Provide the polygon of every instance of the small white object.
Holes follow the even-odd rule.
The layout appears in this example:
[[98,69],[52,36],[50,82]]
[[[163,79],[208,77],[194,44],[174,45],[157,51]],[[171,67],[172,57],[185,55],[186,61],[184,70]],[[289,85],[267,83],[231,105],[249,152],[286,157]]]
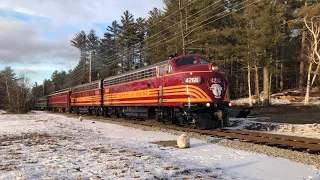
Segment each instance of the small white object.
[[190,148],[190,138],[189,136],[185,134],[181,134],[178,138],[177,141],[178,147],[181,148]]
[[206,103],[206,106],[209,107],[210,105],[210,103]]
[[80,116],[79,119],[81,122],[83,120],[82,116]]

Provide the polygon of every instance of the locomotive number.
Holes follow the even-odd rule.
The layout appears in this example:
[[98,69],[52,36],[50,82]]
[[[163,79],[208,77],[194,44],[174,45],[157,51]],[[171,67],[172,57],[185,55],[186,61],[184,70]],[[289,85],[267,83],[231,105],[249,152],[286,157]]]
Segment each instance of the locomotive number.
[[191,77],[193,78],[189,77],[191,78],[184,78],[184,82],[187,83],[200,83],[201,79],[200,77]]

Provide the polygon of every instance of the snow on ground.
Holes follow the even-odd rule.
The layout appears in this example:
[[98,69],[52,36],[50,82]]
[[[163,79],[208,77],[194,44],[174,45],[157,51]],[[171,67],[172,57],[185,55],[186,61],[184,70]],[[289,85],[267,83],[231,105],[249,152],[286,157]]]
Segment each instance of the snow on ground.
[[[268,117],[264,117],[254,118],[249,116],[246,118],[230,118],[230,124],[232,127],[227,128],[230,129],[250,130],[259,131],[266,131],[269,133],[282,134],[287,135],[298,136],[314,138],[319,138],[320,140],[320,125],[316,123],[314,124],[290,124],[280,123],[264,122],[260,122],[258,121],[263,119],[265,120],[270,118]],[[269,126],[269,130],[268,132],[268,128]]]
[[[304,103],[304,97],[300,96],[296,96],[284,95],[284,93],[275,93],[277,94],[272,94],[270,101],[270,104],[275,105],[284,105],[295,104],[299,105],[299,104],[303,105]],[[249,98],[238,98],[240,99],[233,100],[230,102],[234,105],[239,106],[245,106],[249,105]],[[320,105],[320,98],[318,97],[310,97],[310,105]],[[252,104],[256,104],[257,102],[253,95],[251,98]],[[263,98],[260,98],[260,101],[263,101]]]
[[205,179],[305,179],[320,179],[320,172],[310,166],[288,160],[283,158],[269,157],[265,155],[222,147],[217,144],[191,139],[191,149],[178,149],[171,147],[162,147],[149,142],[156,141],[174,140],[178,138],[170,134],[160,132],[146,131],[100,122],[93,122],[88,120],[80,121],[74,118],[67,118],[61,115],[47,114],[43,112],[37,112],[26,115],[0,115],[0,179],[71,179],[82,178],[87,179],[91,178],[96,179],[155,179],[159,178],[178,179],[192,179],[196,178]]
[[6,113],[6,111],[0,109],[0,115]]
[[[270,103],[270,104],[275,105],[283,105],[297,103],[302,103],[302,101],[300,102],[293,102],[287,99],[281,99],[275,98],[271,98]],[[234,105],[240,106],[249,105],[249,98],[239,98],[241,99],[233,100],[230,102]],[[256,104],[257,103],[256,100],[251,98],[252,104]],[[313,103],[318,103],[320,102],[316,101],[311,100],[310,103],[315,104]]]

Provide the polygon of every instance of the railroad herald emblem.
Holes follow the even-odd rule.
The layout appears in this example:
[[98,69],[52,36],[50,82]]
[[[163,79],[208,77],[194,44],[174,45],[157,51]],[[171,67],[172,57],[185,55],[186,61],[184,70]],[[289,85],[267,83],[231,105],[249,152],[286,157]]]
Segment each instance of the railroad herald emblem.
[[221,94],[222,88],[220,84],[212,84],[209,88],[212,92],[214,94],[215,98],[221,98]]

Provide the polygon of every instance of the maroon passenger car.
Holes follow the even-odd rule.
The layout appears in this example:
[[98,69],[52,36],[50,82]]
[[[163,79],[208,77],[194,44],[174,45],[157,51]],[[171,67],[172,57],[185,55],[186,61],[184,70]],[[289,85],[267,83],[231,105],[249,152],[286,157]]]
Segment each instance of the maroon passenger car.
[[69,111],[70,103],[70,89],[68,88],[69,89],[64,89],[57,91],[54,92],[49,95],[48,96],[48,109],[50,110],[62,112],[66,112]]

